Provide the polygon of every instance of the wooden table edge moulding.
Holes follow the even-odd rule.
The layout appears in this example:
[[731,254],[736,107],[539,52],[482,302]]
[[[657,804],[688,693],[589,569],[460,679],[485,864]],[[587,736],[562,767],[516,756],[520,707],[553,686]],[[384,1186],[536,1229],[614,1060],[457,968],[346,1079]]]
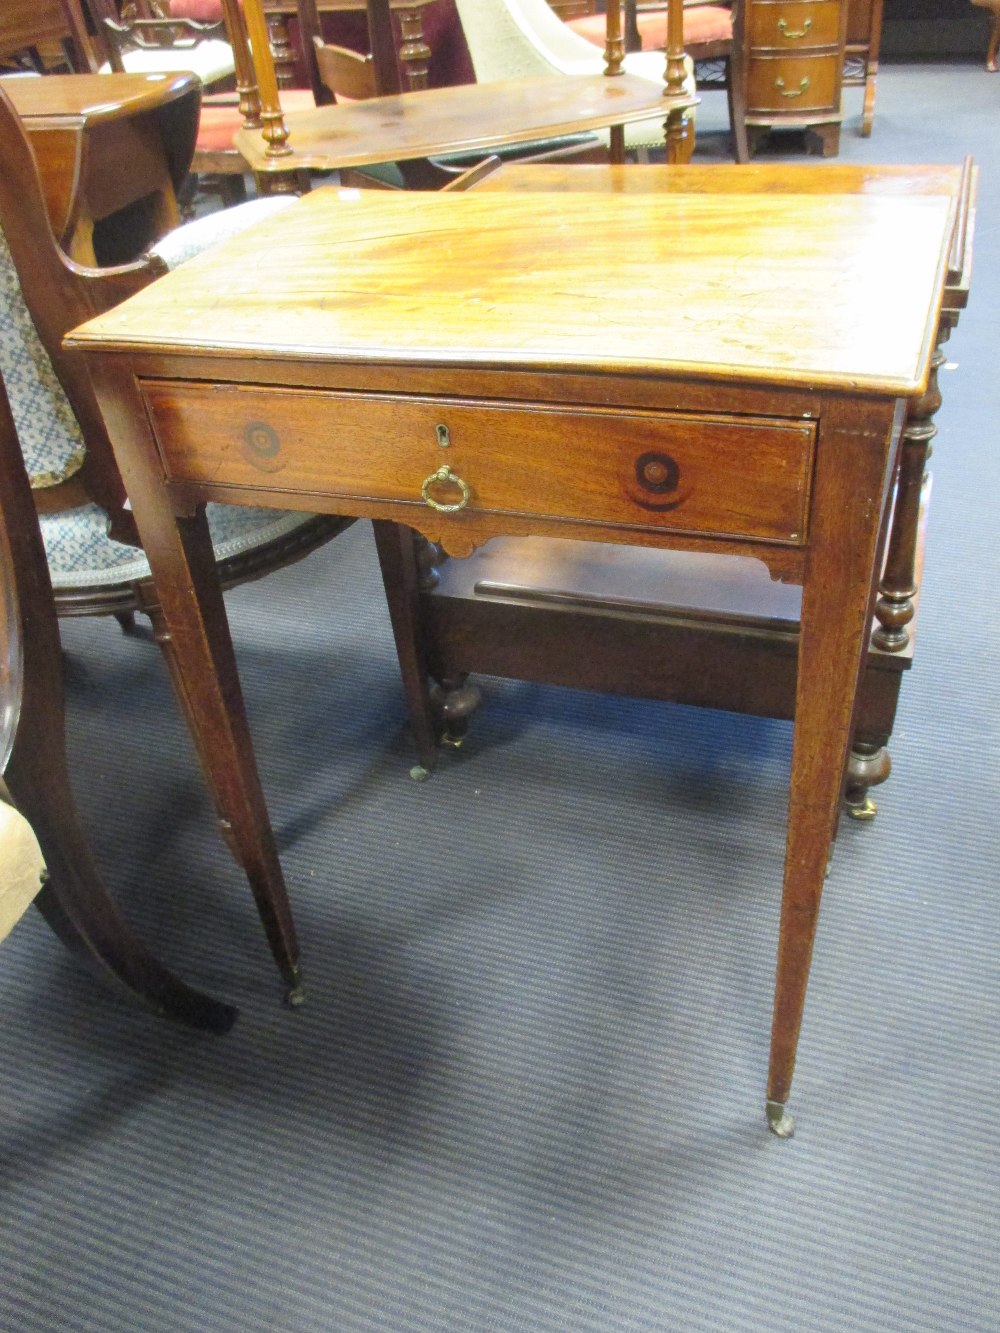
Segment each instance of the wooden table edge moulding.
[[[820,901],[838,815],[862,658],[866,649],[906,408],[928,387],[957,210],[954,199],[768,193],[764,176],[760,193],[685,195],[570,194],[460,194],[317,191],[252,231],[202,255],[68,337],[68,345],[86,353],[192,705],[218,810],[259,900],[273,903],[276,932],[291,917],[252,748],[203,510],[208,499],[373,518],[396,641],[412,682],[422,675],[413,531],[462,556],[496,535],[542,535],[753,556],[776,577],[803,584],[787,838],[767,1094],[767,1123],[782,1138],[793,1132],[788,1101]],[[407,697],[420,743],[435,743],[425,688]]]

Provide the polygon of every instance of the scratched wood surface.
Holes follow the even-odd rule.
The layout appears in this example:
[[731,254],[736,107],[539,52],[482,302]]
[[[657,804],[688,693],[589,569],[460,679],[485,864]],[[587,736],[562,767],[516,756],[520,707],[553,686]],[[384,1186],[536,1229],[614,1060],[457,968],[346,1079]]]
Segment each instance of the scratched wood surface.
[[532,194],[400,195],[319,190],[259,227],[197,258],[73,335],[73,345],[158,349],[237,350],[261,357],[494,365],[682,374],[806,387],[835,385],[867,393],[913,395],[926,379],[953,219],[953,203],[943,195],[910,198],[858,195],[559,195]]

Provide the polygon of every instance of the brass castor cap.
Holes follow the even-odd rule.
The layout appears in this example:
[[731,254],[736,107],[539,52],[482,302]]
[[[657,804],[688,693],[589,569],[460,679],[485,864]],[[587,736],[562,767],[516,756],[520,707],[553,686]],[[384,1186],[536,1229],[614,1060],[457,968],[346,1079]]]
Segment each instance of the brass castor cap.
[[769,1129],[779,1138],[791,1138],[794,1134],[794,1121],[790,1114],[786,1111],[784,1103],[767,1100],[766,1105],[766,1113]]
[[846,812],[849,817],[860,822],[870,822],[876,817],[878,808],[870,796],[866,795],[864,802],[858,805],[847,803]]

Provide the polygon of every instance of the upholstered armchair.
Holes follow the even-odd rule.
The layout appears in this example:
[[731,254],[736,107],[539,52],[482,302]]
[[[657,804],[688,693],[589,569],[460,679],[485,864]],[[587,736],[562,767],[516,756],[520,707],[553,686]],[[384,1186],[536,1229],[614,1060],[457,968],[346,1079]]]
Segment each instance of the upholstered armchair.
[[[600,74],[604,67],[603,55],[591,43],[558,18],[545,0],[455,0],[478,83],[485,83],[542,74]],[[627,53],[624,63],[625,71],[663,87],[666,59],[661,51]],[[625,145],[629,151],[660,147],[663,143],[663,126],[661,118],[625,126]],[[604,14],[596,16],[603,45]],[[694,87],[689,61],[689,86]]]

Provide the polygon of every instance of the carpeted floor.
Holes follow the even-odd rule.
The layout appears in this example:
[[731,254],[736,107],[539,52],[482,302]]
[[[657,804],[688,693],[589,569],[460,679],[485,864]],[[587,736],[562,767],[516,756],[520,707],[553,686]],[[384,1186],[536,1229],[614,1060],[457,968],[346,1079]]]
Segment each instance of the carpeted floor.
[[[945,375],[919,645],[893,743],[894,770],[873,825],[844,824],[825,899],[793,1098],[799,1132],[789,1143],[768,1135],[762,1113],[790,742],[787,724],[492,681],[469,748],[421,786],[410,782],[401,697],[369,530],[362,524],[306,563],[228,598],[258,753],[303,943],[310,999],[302,1012],[285,1011],[244,881],[221,847],[157,651],[104,622],[65,624],[71,739],[82,807],[105,872],[138,927],[185,977],[242,1007],[230,1037],[198,1037],[159,1023],[99,988],[32,915],[4,945],[0,993],[0,1330],[106,1333],[421,1330],[623,1333],[627,1330],[985,1331],[998,1329],[998,840],[997,506],[1000,454],[995,447],[1000,269],[1000,80],[973,66],[884,68],[873,139],[857,139],[854,101],[841,158],[859,161],[956,161],[972,150],[983,165],[973,301],[948,351],[958,366]],[[721,157],[723,101],[706,100],[701,153]]]

